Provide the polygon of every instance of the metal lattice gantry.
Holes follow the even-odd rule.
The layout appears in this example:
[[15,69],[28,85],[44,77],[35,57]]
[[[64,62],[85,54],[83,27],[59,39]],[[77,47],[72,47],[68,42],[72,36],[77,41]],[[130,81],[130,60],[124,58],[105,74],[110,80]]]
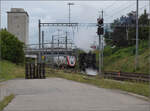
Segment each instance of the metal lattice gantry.
[[[45,50],[43,46],[44,46],[45,42],[44,44],[44,32],[42,31],[41,30],[42,27],[77,27],[78,25],[78,23],[43,23],[39,20],[38,28],[39,30],[39,46],[38,50],[34,51],[34,52],[38,52],[36,51],[40,52],[38,53],[39,57],[39,63],[41,60],[40,59],[42,54],[43,56],[44,50]],[[67,46],[66,44],[69,43],[70,44],[68,41],[67,35],[67,31],[66,34],[64,38],[66,43],[61,43],[66,45],[65,49],[64,47],[63,49],[63,51],[61,47],[59,48],[62,50],[58,50],[56,51],[60,51],[57,53],[61,52],[61,51],[65,54],[70,53],[70,51]],[[52,47],[50,47],[53,49],[45,51],[47,52],[47,53],[52,51],[52,52],[57,49]],[[55,44],[54,41],[51,41],[53,42],[48,44],[52,44],[53,47],[53,44]],[[56,35],[52,35],[52,39],[54,36]],[[59,39],[58,42],[59,44]]]
[[61,27],[65,26],[63,27],[78,27],[78,23],[42,23],[39,19],[39,27],[38,25],[39,29],[39,48],[41,48],[41,27],[51,27],[56,26]]

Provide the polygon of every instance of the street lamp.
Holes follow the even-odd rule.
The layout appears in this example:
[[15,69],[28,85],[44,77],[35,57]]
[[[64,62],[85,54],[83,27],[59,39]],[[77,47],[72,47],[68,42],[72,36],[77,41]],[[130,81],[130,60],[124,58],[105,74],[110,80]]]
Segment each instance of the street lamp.
[[71,12],[70,14],[71,11],[70,6],[75,4],[73,3],[69,3],[67,4],[69,7],[69,24],[70,24]]

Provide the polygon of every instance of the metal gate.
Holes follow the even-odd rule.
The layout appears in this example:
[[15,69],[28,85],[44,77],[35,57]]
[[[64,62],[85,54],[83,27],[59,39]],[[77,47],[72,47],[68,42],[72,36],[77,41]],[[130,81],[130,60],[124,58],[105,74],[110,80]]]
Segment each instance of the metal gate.
[[26,63],[25,70],[25,78],[28,79],[44,79],[46,77],[45,74],[45,63],[36,63],[38,64],[32,63]]

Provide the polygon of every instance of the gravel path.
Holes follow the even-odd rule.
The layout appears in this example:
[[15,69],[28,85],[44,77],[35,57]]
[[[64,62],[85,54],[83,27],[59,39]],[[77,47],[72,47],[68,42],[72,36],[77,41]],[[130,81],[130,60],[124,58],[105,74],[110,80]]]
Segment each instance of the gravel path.
[[118,91],[100,88],[98,88],[94,86],[89,85],[75,82],[63,79],[57,78],[50,78],[46,79],[41,79],[23,80],[25,79],[19,80],[11,80],[3,83],[8,92],[14,93],[16,96],[13,100],[4,110],[5,111],[150,111],[149,108],[149,104],[148,102],[126,94]]

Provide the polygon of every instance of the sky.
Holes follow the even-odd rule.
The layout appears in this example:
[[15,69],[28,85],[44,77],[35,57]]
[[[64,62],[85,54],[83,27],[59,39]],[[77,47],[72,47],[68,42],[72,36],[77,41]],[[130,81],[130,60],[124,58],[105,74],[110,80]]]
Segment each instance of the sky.
[[[28,44],[37,43],[38,43],[38,21],[40,18],[41,22],[68,22],[68,12],[69,14],[68,8],[68,4],[67,6],[68,1],[1,1],[1,26],[2,28],[6,27],[7,29],[7,11],[10,11],[11,8],[22,8],[29,13],[29,39]],[[103,10],[104,12],[104,23],[109,23],[113,22],[113,20],[122,16],[123,15],[125,15],[131,11],[135,11],[136,7],[136,1],[70,1],[74,3],[74,4],[71,8],[71,22],[86,23],[94,23],[98,22],[96,21],[100,14],[100,11]],[[72,28],[64,28],[60,27],[61,30],[66,31],[67,29],[70,39],[74,39],[73,40],[76,46],[85,50],[89,50],[92,43],[94,42],[98,43],[98,37],[96,34],[97,29],[94,27],[85,26],[83,27],[79,27],[74,29]],[[45,32],[45,42],[47,42],[51,41],[51,36],[56,33],[59,28],[54,27],[50,27],[50,28],[43,29]],[[139,14],[143,13],[145,9],[149,10],[149,2],[147,1],[139,1]],[[74,30],[74,35],[73,33]]]

